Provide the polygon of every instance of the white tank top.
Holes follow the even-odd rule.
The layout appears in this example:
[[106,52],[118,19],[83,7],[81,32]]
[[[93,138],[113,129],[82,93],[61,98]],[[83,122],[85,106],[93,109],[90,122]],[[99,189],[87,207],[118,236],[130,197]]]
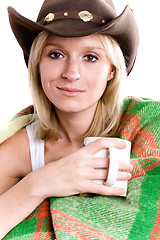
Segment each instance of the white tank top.
[[39,122],[38,120],[26,126],[26,128],[28,136],[29,141],[30,153],[31,159],[32,171],[34,171],[39,168],[44,166],[45,165],[44,160],[44,141],[37,138],[38,126]]

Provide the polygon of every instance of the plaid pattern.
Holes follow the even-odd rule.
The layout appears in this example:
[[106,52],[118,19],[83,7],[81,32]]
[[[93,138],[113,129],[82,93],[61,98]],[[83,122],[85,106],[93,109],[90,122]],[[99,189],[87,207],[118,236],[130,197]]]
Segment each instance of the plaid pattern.
[[[156,240],[160,239],[160,150],[160,102],[138,98],[128,98],[124,100],[123,114],[117,137],[126,139],[132,142],[131,162],[133,166],[132,178],[129,182],[128,187],[128,193],[126,198],[120,197],[110,197],[91,194],[82,194],[75,196],[60,198],[52,198],[43,202],[32,214],[9,233],[4,239],[38,239],[55,239],[54,230],[58,240],[96,239],[101,240]],[[33,108],[29,113],[33,112]]]
[[14,116],[11,120],[12,121],[17,118],[27,115],[32,114],[34,113],[34,109],[33,105],[31,105],[22,110]]
[[12,230],[4,239],[11,240],[54,240],[55,238],[54,230],[53,229],[49,205],[50,207],[50,203],[49,199],[47,199],[36,208],[34,212],[21,223]]

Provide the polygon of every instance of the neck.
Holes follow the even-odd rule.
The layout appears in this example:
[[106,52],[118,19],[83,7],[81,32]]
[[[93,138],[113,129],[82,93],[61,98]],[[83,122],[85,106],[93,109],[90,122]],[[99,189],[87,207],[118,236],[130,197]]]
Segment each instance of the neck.
[[73,143],[81,140],[83,137],[88,131],[91,125],[95,113],[96,107],[89,110],[77,113],[72,113],[62,112],[57,109],[56,111],[60,124],[60,132],[62,136],[62,138],[65,137],[71,143]]

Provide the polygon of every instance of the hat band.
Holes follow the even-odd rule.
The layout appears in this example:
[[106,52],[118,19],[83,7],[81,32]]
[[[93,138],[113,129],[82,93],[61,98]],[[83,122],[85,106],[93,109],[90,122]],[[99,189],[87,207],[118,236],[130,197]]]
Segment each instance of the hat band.
[[90,13],[91,12],[84,10],[86,11],[69,11],[63,12],[49,13],[45,18],[41,19],[38,23],[42,25],[45,25],[57,20],[70,19],[75,19],[82,20],[84,22],[88,22],[90,21],[95,23],[99,25],[104,25],[106,22],[107,21],[103,18],[94,14]]

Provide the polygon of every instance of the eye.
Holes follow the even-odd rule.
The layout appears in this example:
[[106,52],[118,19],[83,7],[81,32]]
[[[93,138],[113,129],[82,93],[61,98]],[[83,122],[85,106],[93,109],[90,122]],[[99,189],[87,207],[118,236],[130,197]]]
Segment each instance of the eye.
[[93,55],[87,55],[83,58],[87,61],[92,62],[96,62],[98,59],[99,58]]
[[53,52],[49,54],[50,57],[54,59],[58,59],[63,58],[63,55],[61,53],[55,52]]

